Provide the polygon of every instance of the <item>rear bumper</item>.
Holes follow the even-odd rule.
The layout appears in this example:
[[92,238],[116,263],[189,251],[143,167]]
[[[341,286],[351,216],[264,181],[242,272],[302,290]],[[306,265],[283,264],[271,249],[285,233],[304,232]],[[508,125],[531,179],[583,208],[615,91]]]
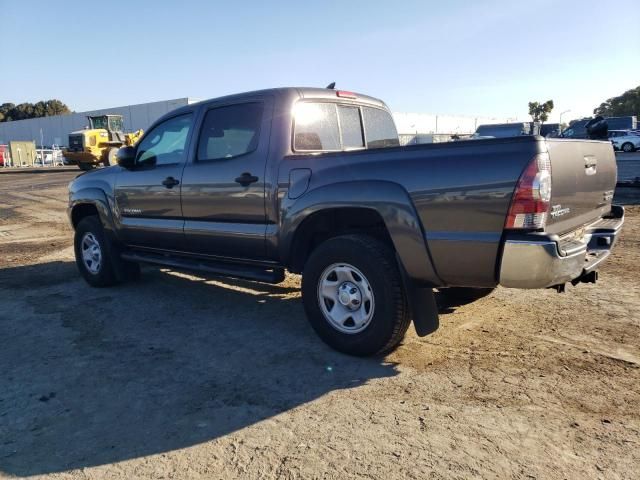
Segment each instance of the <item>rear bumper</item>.
[[570,240],[536,235],[508,234],[504,244],[499,273],[499,284],[505,287],[526,289],[543,288],[559,285],[579,279],[597,270],[600,264],[609,256],[624,223],[624,208],[620,206],[613,206],[609,216],[603,218],[586,227],[582,238]]

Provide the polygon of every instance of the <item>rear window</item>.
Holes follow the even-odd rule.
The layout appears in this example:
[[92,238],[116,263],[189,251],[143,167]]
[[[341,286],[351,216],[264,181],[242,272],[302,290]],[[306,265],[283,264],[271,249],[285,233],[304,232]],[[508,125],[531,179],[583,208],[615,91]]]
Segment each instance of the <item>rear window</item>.
[[332,151],[341,150],[336,108],[335,104],[331,103],[309,103],[306,102],[297,104],[295,114],[295,133],[294,146],[296,150],[307,151]]
[[363,148],[364,144],[363,131],[360,116],[360,109],[357,107],[343,106],[339,106],[338,111],[340,124],[340,128],[342,135],[342,144],[344,149],[353,148]]
[[366,130],[367,148],[378,148],[399,146],[399,140],[396,128],[391,115],[387,112],[380,109],[369,107],[363,107],[364,121]]
[[338,104],[327,102],[301,102],[296,105],[294,116],[294,138],[293,145],[295,151],[337,151],[364,148],[377,148],[400,145],[393,119],[387,111],[371,107]]

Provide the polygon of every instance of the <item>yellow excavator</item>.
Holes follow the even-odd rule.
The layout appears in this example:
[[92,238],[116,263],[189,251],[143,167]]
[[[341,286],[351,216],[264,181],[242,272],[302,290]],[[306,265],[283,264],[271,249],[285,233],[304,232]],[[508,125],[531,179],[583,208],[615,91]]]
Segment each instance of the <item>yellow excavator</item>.
[[88,116],[89,127],[82,130],[71,132],[69,136],[68,148],[63,153],[68,160],[77,164],[81,170],[90,170],[99,165],[108,166],[117,164],[116,153],[121,146],[133,146],[143,134],[142,130],[130,133],[123,133],[123,115],[101,115],[99,116]]

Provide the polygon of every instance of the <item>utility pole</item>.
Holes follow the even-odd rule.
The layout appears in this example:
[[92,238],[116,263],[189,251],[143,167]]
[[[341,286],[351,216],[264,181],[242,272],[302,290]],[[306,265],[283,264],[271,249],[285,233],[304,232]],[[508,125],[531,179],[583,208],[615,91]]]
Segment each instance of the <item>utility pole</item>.
[[40,133],[41,147],[40,152],[42,165],[44,168],[45,164],[44,150],[43,141],[43,131],[41,127],[40,129]]
[[562,118],[563,114],[568,113],[572,110],[564,110],[566,111],[561,112],[559,118],[559,124],[558,131],[558,135],[560,135],[562,130]]

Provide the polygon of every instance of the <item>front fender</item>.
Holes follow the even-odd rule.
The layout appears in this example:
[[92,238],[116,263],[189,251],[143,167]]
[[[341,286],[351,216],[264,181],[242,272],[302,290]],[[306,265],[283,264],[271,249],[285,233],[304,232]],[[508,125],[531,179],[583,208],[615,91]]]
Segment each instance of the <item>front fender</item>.
[[283,198],[281,205],[279,255],[285,265],[289,263],[296,231],[308,216],[326,209],[347,208],[369,208],[375,210],[382,218],[393,243],[402,266],[411,280],[420,284],[434,286],[443,285],[435,271],[424,237],[421,223],[408,194],[401,186],[393,182],[377,181],[356,181],[350,182],[334,183],[322,186],[308,192],[296,199]]
[[93,205],[98,212],[99,217],[104,228],[107,233],[114,238],[117,238],[117,231],[115,227],[112,211],[104,191],[98,188],[85,188],[71,192],[69,196],[69,204],[68,211],[69,219],[73,227],[73,213],[74,209],[82,205]]

